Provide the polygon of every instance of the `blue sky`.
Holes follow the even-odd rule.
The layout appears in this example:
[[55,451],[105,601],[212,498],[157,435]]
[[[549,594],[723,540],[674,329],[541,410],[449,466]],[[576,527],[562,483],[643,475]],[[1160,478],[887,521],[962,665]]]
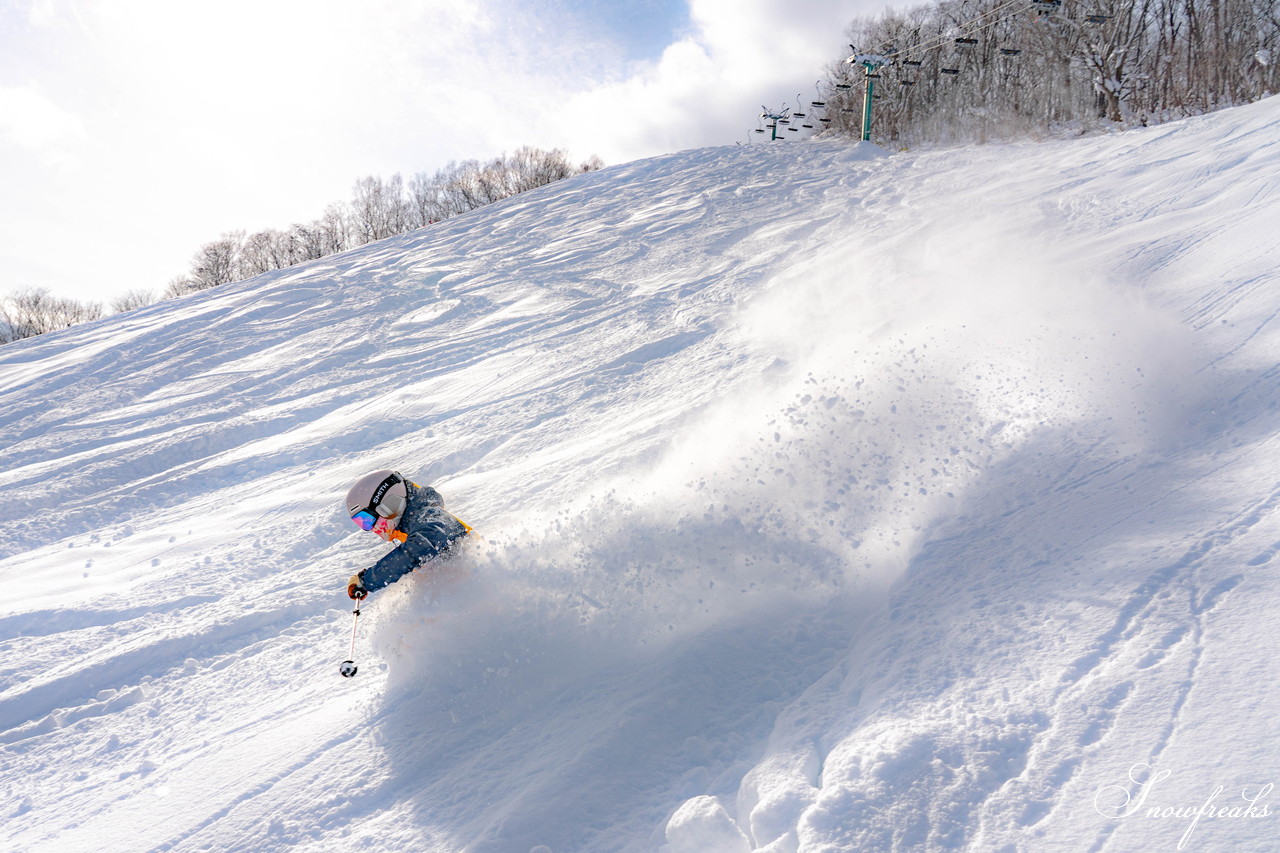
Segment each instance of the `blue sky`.
[[658,60],[665,48],[690,31],[689,3],[684,0],[584,0],[553,2],[545,0],[522,0],[512,4],[531,17],[553,22],[570,23],[591,34],[597,40],[606,40],[619,45],[621,58],[628,62]]
[[25,286],[47,287],[57,294],[104,301],[134,287],[161,290],[170,279],[185,272],[195,249],[227,230],[277,228],[318,217],[328,204],[346,199],[357,177],[433,171],[454,160],[484,158],[525,145],[566,148],[579,157],[598,154],[611,164],[685,148],[744,142],[762,103],[779,103],[811,91],[825,64],[841,55],[848,20],[881,7],[879,0],[633,0],[363,0],[0,0],[0,295]]

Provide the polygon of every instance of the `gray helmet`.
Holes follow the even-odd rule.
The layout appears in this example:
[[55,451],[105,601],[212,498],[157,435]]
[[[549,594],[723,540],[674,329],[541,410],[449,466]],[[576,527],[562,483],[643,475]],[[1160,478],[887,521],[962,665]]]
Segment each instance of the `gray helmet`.
[[359,522],[357,516],[363,513],[367,514],[370,528],[377,517],[390,518],[398,517],[405,509],[407,502],[407,490],[404,478],[393,470],[383,469],[364,475],[351,488],[345,497],[348,514]]

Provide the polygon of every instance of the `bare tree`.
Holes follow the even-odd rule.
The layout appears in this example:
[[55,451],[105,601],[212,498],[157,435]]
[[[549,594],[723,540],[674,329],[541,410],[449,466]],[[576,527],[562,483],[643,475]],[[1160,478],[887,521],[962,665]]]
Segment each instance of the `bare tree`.
[[356,241],[362,245],[402,233],[407,229],[407,224],[413,218],[404,195],[404,188],[402,176],[397,173],[387,180],[370,176],[358,180],[354,186],[351,207],[351,221]]
[[101,318],[104,313],[101,303],[83,302],[68,298],[53,297],[45,288],[28,288],[11,294],[0,302],[0,342],[6,343],[55,331]]
[[206,289],[237,280],[241,277],[239,261],[244,232],[233,232],[224,235],[218,240],[203,245],[193,258],[190,276],[190,281],[194,290]]
[[147,289],[131,289],[113,299],[111,306],[114,313],[124,313],[151,305],[158,301],[154,291]]
[[[999,0],[944,0],[853,22],[846,33],[859,54],[886,56],[891,61],[877,70],[872,138],[891,145],[974,141],[1068,128],[1079,130],[1101,122],[1143,124],[1253,100],[1278,91],[1280,80],[1273,58],[1280,47],[1280,11],[1273,0],[1096,0],[1087,6],[1055,0],[1031,0],[1025,5]],[[825,124],[830,133],[861,134],[862,96],[866,79],[862,68],[837,61],[827,69]]]
[[279,263],[277,244],[281,238],[277,231],[265,230],[252,234],[245,238],[239,249],[237,260],[237,277],[247,278],[288,265]]
[[194,292],[201,289],[190,277],[184,275],[175,277],[168,282],[164,290],[162,298],[167,299],[178,297]]
[[[476,160],[454,162],[432,174],[418,173],[406,184],[399,173],[386,180],[371,176],[356,181],[351,202],[331,204],[319,219],[282,230],[266,229],[246,236],[242,231],[225,233],[217,240],[204,244],[193,256],[189,273],[170,279],[158,298],[168,299],[328,256],[446,219],[574,175],[601,169],[604,162],[594,156],[575,166],[563,149],[547,150],[526,147],[482,163]],[[101,304],[54,298],[45,290],[23,290],[0,300],[0,344],[100,318],[104,313]],[[158,297],[150,290],[132,290],[112,300],[112,309],[119,314],[154,303]]]
[[315,224],[318,234],[317,239],[323,253],[320,257],[345,251],[351,247],[351,227],[349,215],[340,204],[331,204],[320,219]]
[[453,162],[432,174],[418,173],[407,184],[399,173],[386,180],[372,175],[355,181],[350,202],[331,204],[320,218],[307,224],[295,224],[285,231],[268,229],[248,235],[235,231],[201,247],[194,257],[189,274],[171,280],[164,291],[165,299],[279,269],[304,261],[313,260],[426,226],[573,175],[602,168],[604,162],[593,156],[575,167],[564,151],[521,148],[512,155],[504,154],[485,163],[475,160]]

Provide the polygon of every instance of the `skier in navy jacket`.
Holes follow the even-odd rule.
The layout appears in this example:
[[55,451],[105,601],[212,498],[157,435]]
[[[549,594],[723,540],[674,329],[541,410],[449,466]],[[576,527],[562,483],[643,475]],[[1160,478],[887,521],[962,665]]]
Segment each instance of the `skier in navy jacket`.
[[470,528],[445,510],[443,498],[434,488],[418,486],[390,469],[384,469],[365,475],[349,490],[346,501],[347,513],[361,529],[373,532],[385,541],[397,543],[397,547],[370,567],[350,577],[347,588],[348,596],[357,600],[396,581],[426,561],[449,553],[454,543],[468,534]]

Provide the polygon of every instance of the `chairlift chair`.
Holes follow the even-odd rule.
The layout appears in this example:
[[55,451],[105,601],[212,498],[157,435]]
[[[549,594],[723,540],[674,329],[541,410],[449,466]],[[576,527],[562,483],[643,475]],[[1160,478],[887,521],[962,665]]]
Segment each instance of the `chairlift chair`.
[[978,39],[970,37],[955,38],[955,44],[959,47],[969,49],[975,47],[978,43]]
[[1021,49],[1011,48],[1001,48],[1000,51],[1002,55],[1007,56],[1017,56],[1022,52]]
[[821,88],[821,80],[815,82],[815,90],[818,95],[818,99],[810,102],[810,106],[817,108],[825,108],[826,102],[823,98]]

